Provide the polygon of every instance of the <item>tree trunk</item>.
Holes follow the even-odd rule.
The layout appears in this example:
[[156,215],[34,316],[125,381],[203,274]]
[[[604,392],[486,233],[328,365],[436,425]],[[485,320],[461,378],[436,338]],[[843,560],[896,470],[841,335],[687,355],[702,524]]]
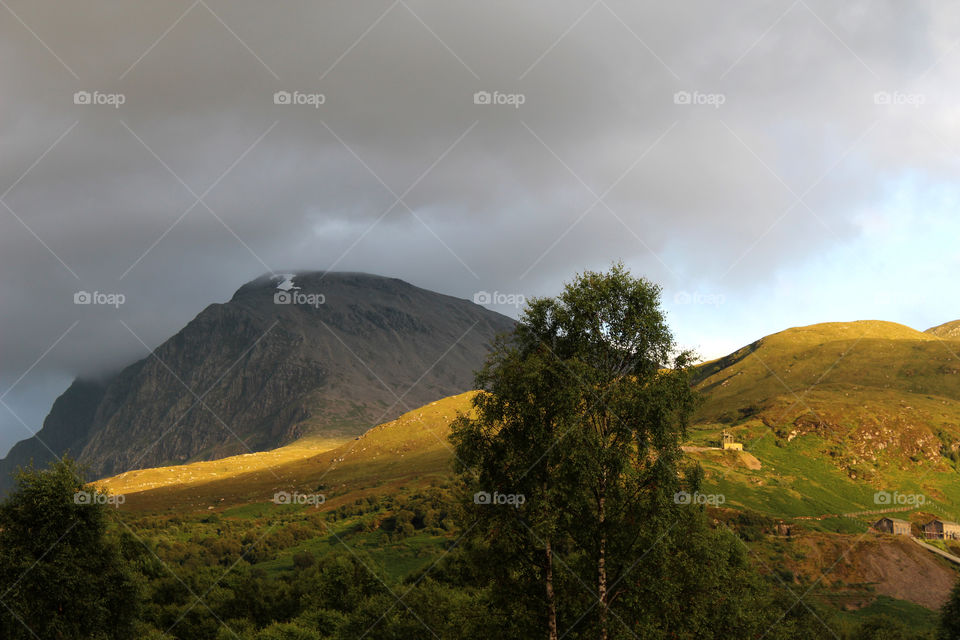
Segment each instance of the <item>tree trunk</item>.
[[605,518],[605,499],[606,479],[602,477],[598,505],[598,529],[599,533],[597,570],[598,574],[599,626],[599,634],[600,640],[607,640],[608,634],[608,609],[607,576],[605,563],[606,545]]
[[545,586],[548,611],[548,640],[558,640],[558,636],[556,610],[556,605],[553,580],[553,566],[552,547],[549,537],[546,542],[545,555]]

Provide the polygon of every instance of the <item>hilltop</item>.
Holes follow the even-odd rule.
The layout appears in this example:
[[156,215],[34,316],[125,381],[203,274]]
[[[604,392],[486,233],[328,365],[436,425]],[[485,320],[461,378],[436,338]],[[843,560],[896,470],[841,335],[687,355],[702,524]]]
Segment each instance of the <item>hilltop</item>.
[[9,486],[9,472],[31,461],[43,467],[51,456],[44,443],[58,454],[69,452],[99,477],[139,468],[157,467],[273,449],[307,436],[331,439],[351,438],[416,406],[473,388],[473,372],[481,366],[494,335],[512,329],[513,320],[468,301],[422,289],[397,279],[358,273],[305,272],[277,277],[263,276],[240,287],[227,303],[209,305],[194,320],[144,358],[101,383],[78,379],[55,403],[38,436],[17,444],[0,464],[0,487]]

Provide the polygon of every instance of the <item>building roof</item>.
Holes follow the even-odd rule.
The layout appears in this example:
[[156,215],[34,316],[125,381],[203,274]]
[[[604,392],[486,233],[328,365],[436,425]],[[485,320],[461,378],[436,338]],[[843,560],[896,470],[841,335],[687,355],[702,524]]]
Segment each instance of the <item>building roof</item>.
[[946,525],[956,527],[960,527],[960,524],[950,521],[943,520],[936,518],[927,523],[927,526],[931,525],[938,522],[942,524],[942,525]]

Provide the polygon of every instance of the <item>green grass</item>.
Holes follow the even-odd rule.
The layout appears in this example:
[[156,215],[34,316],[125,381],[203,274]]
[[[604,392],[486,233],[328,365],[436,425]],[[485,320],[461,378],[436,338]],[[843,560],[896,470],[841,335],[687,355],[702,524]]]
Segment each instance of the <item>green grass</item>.
[[[819,521],[803,519],[812,529],[840,532],[859,532],[884,515],[880,511],[887,507],[889,516],[910,520],[913,515],[924,520],[932,515],[958,521],[960,500],[960,475],[951,468],[933,468],[929,466],[884,467],[881,474],[871,479],[856,478],[838,465],[828,453],[837,445],[816,435],[800,436],[789,442],[775,437],[767,427],[757,421],[732,430],[746,445],[746,452],[758,459],[763,467],[758,471],[737,462],[737,453],[710,451],[690,452],[688,457],[700,463],[705,472],[703,492],[723,494],[726,499],[725,506],[751,509],[774,517],[789,518],[854,514],[852,518],[827,518]],[[905,496],[923,496],[924,502],[907,511],[895,509],[909,504],[877,504],[874,495],[881,490]],[[710,426],[694,432],[691,444],[709,443],[720,430]],[[766,436],[749,439],[765,430]]]
[[898,620],[915,632],[935,629],[938,622],[938,614],[924,607],[909,602],[880,595],[869,605],[855,611],[847,612],[842,614],[858,622],[879,615],[886,615]]
[[731,466],[726,456],[721,457],[709,452],[693,455],[705,469],[704,492],[724,494],[727,506],[745,507],[771,515],[786,517],[838,514],[879,508],[873,504],[874,488],[853,482],[822,453],[823,442],[814,437],[799,438],[787,443],[769,435],[748,442],[748,452],[761,461],[761,470],[753,470],[740,466]]
[[382,530],[366,531],[371,516],[361,516],[332,523],[323,528],[324,533],[283,550],[273,559],[258,563],[256,567],[274,576],[293,571],[293,556],[298,553],[307,552],[318,558],[333,552],[347,552],[361,559],[364,564],[387,583],[399,582],[405,577],[427,567],[440,558],[451,539],[449,535],[440,535],[424,530],[394,541]]
[[428,567],[441,557],[447,545],[451,541],[450,537],[433,535],[428,533],[420,533],[397,542],[389,543],[378,543],[374,540],[370,541],[371,548],[364,549],[383,574],[395,581],[399,581],[404,577],[420,571]]
[[[869,524],[861,520],[843,517],[837,518],[825,518],[822,520],[806,520],[802,521],[803,525],[810,530],[832,533],[849,534],[861,534],[868,530]],[[882,516],[877,515],[874,521]]]
[[265,517],[276,506],[272,503],[251,503],[229,508],[223,511],[221,515],[228,518],[251,519],[255,519]]

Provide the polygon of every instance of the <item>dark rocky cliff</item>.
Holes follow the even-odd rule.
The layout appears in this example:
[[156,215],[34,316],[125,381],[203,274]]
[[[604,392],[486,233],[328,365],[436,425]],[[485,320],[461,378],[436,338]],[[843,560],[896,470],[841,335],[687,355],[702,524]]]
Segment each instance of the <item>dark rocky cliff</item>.
[[396,279],[361,273],[297,273],[288,292],[278,289],[281,280],[264,276],[241,287],[227,303],[210,305],[175,336],[104,383],[76,381],[56,402],[37,437],[18,443],[0,464],[1,488],[9,485],[9,472],[30,460],[44,465],[54,453],[70,452],[99,477],[128,470],[224,456],[278,447],[305,435],[349,436],[436,399],[473,388],[473,373],[482,363],[494,335],[512,328],[513,320],[467,301],[421,289]]

